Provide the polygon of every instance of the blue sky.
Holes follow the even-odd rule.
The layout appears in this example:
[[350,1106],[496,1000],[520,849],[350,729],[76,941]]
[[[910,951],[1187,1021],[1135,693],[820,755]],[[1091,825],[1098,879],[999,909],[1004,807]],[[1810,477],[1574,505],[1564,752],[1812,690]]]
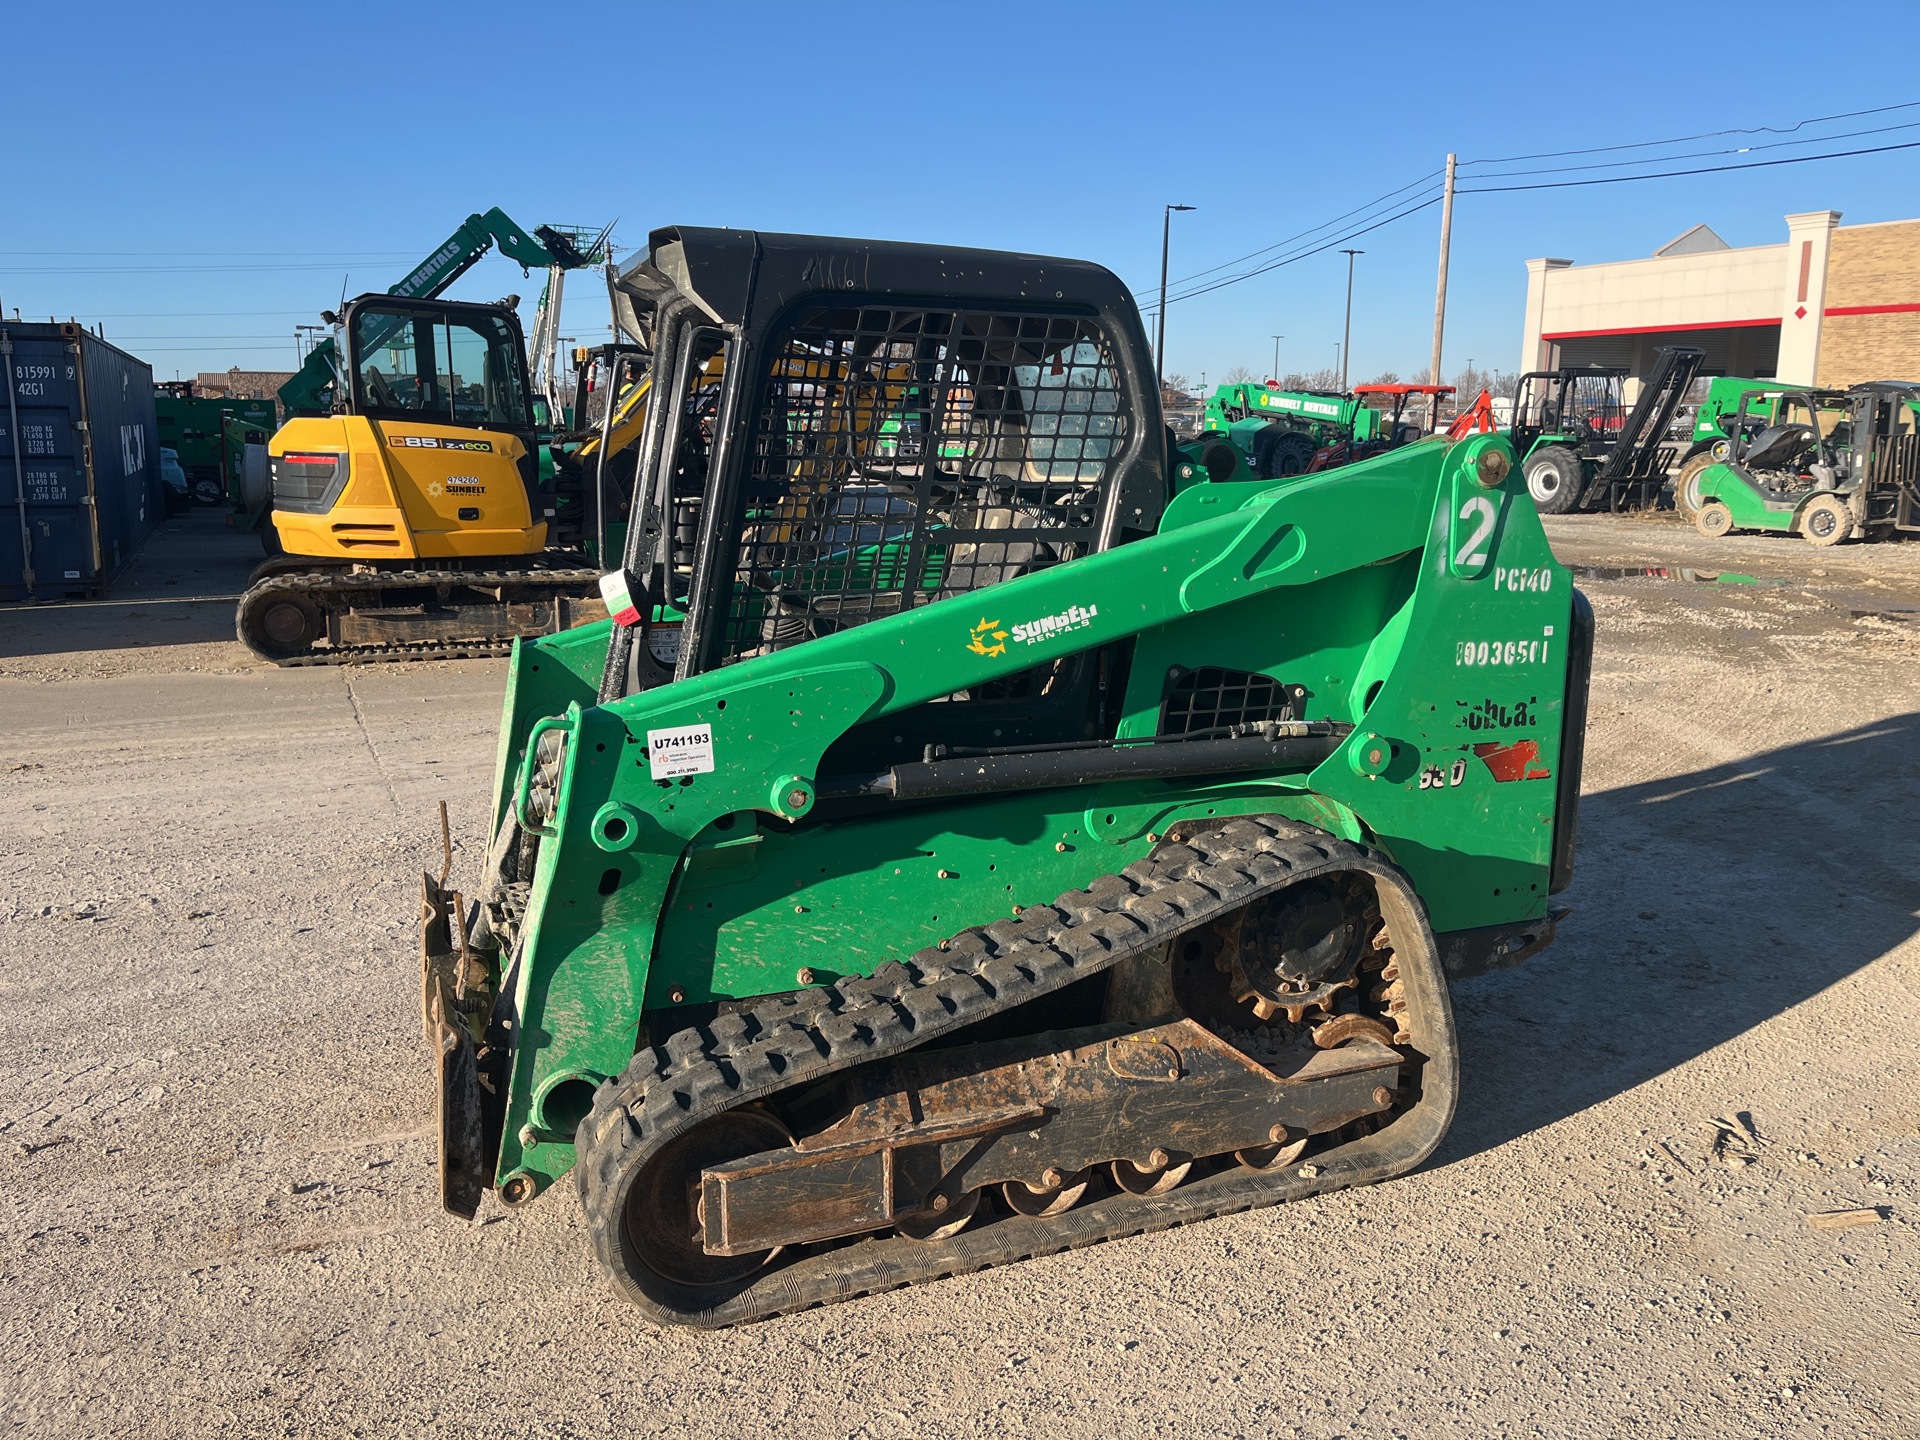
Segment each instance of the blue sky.
[[[1901,4],[1741,5],[1735,13],[1623,2],[1601,7],[1059,4],[576,6],[349,4],[314,6],[10,5],[0,157],[0,303],[28,318],[79,316],[168,375],[207,367],[291,368],[293,327],[350,292],[385,289],[473,211],[497,204],[524,224],[619,222],[615,237],[634,248],[660,223],[695,223],[957,243],[1086,257],[1111,266],[1148,301],[1157,282],[1163,203],[1198,206],[1173,220],[1175,280],[1306,231],[1436,171],[1454,149],[1467,170],[1546,170],[1514,184],[1620,173],[1565,167],[1910,124],[1915,128],[1821,144],[1673,162],[1679,168],[1920,141],[1920,108],[1806,129],[1492,167],[1492,159],[1767,126],[1919,100]],[[1551,254],[1586,261],[1642,256],[1700,220],[1737,246],[1784,239],[1783,213],[1833,207],[1854,224],[1920,215],[1920,148],[1810,164],[1588,188],[1461,196],[1456,210],[1445,369],[1517,365],[1526,257]],[[1346,261],[1333,250],[1170,308],[1168,370],[1216,379],[1231,366],[1269,370],[1278,331],[1282,370],[1330,365],[1341,330]],[[1433,207],[1359,238],[1351,379],[1424,370],[1430,339],[1439,211]],[[476,300],[538,291],[510,262],[486,260],[452,292]],[[605,334],[604,296],[576,277],[564,332],[585,341]]]

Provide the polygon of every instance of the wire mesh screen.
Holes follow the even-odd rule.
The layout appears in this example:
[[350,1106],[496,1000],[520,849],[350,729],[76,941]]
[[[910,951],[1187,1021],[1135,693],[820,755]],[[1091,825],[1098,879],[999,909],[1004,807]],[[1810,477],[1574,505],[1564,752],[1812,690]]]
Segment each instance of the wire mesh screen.
[[733,580],[722,611],[721,662],[762,654],[949,596],[974,591],[1085,553],[1093,543],[1100,498],[1132,423],[1111,345],[1093,317],[824,304],[805,308],[770,347],[741,495]]

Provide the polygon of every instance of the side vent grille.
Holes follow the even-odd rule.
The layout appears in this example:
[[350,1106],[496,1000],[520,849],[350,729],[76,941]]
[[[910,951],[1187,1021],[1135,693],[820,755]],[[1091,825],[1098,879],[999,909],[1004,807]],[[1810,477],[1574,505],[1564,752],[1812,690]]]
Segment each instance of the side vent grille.
[[1198,735],[1241,725],[1304,719],[1307,690],[1261,673],[1216,667],[1202,667],[1192,670],[1176,668],[1169,674],[1157,733],[1162,736]]

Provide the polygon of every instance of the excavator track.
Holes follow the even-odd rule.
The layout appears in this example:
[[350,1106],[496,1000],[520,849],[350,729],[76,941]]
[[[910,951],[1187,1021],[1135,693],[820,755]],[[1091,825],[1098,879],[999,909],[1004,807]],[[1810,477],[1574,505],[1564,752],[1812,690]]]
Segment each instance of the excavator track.
[[[370,570],[320,569],[274,573],[257,580],[241,597],[236,614],[236,635],[255,655],[282,667],[325,666],[486,657],[508,654],[516,636],[545,634],[605,614],[596,592],[599,571],[589,568]],[[429,628],[443,614],[450,634],[362,641],[330,639],[333,634],[380,626],[383,602],[396,602],[418,614],[398,623],[413,629]],[[439,612],[414,603],[424,594],[440,599],[463,592],[496,592]],[[509,606],[541,612],[530,624],[515,619]]]
[[[1377,853],[1297,822],[1269,816],[1233,820],[1182,839],[1178,828],[1145,859],[1013,919],[969,930],[865,977],[782,996],[680,1031],[638,1053],[621,1077],[601,1087],[578,1136],[578,1183],[596,1254],[618,1290],[658,1322],[712,1327],[742,1323],[1049,1253],[1389,1178],[1418,1165],[1438,1145],[1452,1117],[1457,1091],[1457,1050],[1445,981],[1426,913],[1405,875]],[[750,1151],[781,1143],[766,1105],[846,1071],[897,1057],[1225,920],[1292,886],[1347,875],[1362,875],[1371,885],[1392,957],[1374,976],[1372,1032],[1399,1042],[1403,1079],[1389,1108],[1328,1132],[1235,1166],[1220,1156],[1153,1186],[1128,1186],[1079,1205],[1019,1204],[1016,1213],[976,1218],[977,1193],[964,1199],[949,1226],[923,1222],[848,1240],[799,1244],[751,1273],[694,1285],[666,1278],[639,1259],[625,1220],[630,1197],[649,1182],[656,1193],[674,1178],[662,1161],[675,1140],[723,1115],[767,1137],[746,1145]]]

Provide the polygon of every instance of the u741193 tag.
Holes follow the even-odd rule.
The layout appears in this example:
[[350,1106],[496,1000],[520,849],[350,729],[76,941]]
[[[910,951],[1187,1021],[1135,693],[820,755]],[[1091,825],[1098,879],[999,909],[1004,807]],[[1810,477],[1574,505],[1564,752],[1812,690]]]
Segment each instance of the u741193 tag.
[[702,724],[647,731],[650,776],[656,781],[715,771],[714,746],[711,725]]

